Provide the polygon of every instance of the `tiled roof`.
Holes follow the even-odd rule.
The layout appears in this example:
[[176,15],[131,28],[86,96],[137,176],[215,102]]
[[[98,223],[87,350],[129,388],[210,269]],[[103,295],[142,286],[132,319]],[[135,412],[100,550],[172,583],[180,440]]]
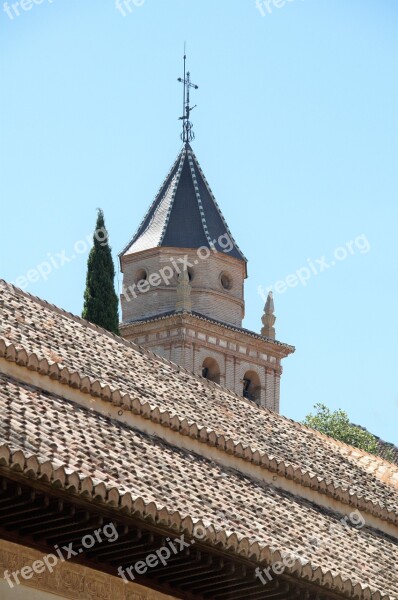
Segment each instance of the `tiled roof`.
[[358,427],[374,436],[377,442],[378,450],[378,455],[398,465],[398,447],[392,443],[386,441],[377,436],[370,432],[364,427],[359,425],[352,424]]
[[298,555],[290,573],[334,588],[334,578],[340,576],[340,591],[362,591],[369,585],[369,598],[378,598],[371,593],[377,591],[390,597],[398,593],[398,582],[395,571],[398,558],[397,543],[369,527],[359,529],[343,526],[339,515],[331,511],[321,511],[313,504],[269,485],[259,482],[196,454],[178,448],[61,398],[0,375],[0,410],[3,417],[0,426],[0,463],[28,470],[30,477],[43,474],[67,486],[81,487],[87,495],[102,497],[114,505],[120,502],[132,511],[152,516],[153,520],[162,520],[189,530],[189,523],[199,523],[206,528],[208,539],[230,551],[274,562],[286,553]]
[[[398,593],[397,577],[394,570],[398,558],[397,541],[367,526],[361,529],[328,534],[330,526],[340,518],[322,503],[315,504],[305,499],[307,489],[330,501],[329,506],[340,504],[351,506],[396,528],[398,521],[398,467],[322,435],[284,417],[262,408],[133,344],[10,286],[0,281],[0,360],[3,356],[19,371],[34,372],[84,393],[90,398],[96,397],[157,425],[160,429],[197,443],[195,453],[185,446],[178,448],[165,442],[166,436],[152,437],[96,411],[94,402],[91,410],[3,375],[0,385],[0,463],[9,465],[18,460],[31,476],[50,469],[49,479],[60,478],[63,484],[91,490],[94,485],[109,503],[126,503],[136,511],[186,527],[199,518],[208,528],[209,542],[258,560],[278,560],[278,552],[295,551],[308,536],[324,534],[325,546],[295,565],[295,574],[345,592],[351,597],[376,599],[382,596],[364,592],[359,582],[392,597]],[[205,448],[215,448],[220,455],[236,459],[234,470],[210,459]],[[249,474],[251,468],[275,473],[275,486]],[[278,484],[280,480],[293,483],[297,494]]]
[[189,248],[212,247],[222,235],[228,234],[233,244],[233,249],[227,254],[246,262],[245,258],[232,236],[196,157],[189,143],[184,145],[148,211],[133,238],[121,252],[120,256],[154,248],[160,246],[182,248]]
[[137,397],[162,411],[166,411],[200,427],[204,427],[269,457],[277,464],[283,463],[321,480],[319,486],[325,494],[329,484],[341,489],[341,494],[351,498],[355,495],[398,514],[398,468],[377,458],[335,441],[282,416],[262,408],[241,397],[156,356],[130,342],[109,333],[0,281],[0,339],[37,356],[38,360],[46,359],[50,365],[67,368],[71,373],[76,373],[126,394]]

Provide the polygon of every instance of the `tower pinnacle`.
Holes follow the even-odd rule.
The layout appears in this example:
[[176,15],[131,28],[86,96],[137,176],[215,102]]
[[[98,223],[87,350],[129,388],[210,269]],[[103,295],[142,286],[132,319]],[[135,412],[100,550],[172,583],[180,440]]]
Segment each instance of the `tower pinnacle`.
[[275,324],[276,318],[274,314],[274,308],[273,295],[271,290],[268,295],[266,303],[264,309],[264,313],[262,319],[263,326],[261,330],[261,335],[268,337],[275,340],[275,330],[274,326]]
[[181,136],[181,138],[184,143],[188,143],[192,141],[195,137],[193,130],[193,126],[190,120],[190,112],[197,106],[190,107],[190,88],[198,89],[197,85],[192,83],[190,79],[190,71],[186,72],[186,58],[185,47],[184,50],[184,74],[183,78],[178,78],[179,82],[183,83],[183,116],[178,119],[183,121],[183,130]]

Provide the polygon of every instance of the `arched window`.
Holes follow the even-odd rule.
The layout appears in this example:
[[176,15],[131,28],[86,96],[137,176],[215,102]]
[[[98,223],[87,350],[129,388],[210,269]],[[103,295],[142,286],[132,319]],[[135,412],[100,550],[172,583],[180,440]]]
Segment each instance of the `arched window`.
[[247,371],[244,376],[243,381],[243,396],[247,398],[256,402],[259,402],[261,398],[261,384],[259,376],[255,371]]
[[220,384],[220,370],[219,366],[217,362],[214,358],[209,357],[204,360],[202,367],[202,376],[207,379],[216,383]]

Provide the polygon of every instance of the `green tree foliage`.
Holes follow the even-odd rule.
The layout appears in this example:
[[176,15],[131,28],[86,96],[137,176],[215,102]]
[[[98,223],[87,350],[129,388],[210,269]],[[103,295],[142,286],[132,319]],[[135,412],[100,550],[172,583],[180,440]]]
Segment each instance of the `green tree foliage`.
[[366,430],[351,423],[347,413],[340,409],[333,412],[323,404],[319,403],[313,407],[317,410],[316,414],[309,413],[304,420],[303,424],[335,439],[366,451],[372,454],[379,454],[379,448],[377,438]]
[[88,260],[86,282],[86,288],[84,294],[84,305],[82,315],[83,318],[114,333],[119,334],[118,323],[119,323],[118,308],[118,299],[114,287],[115,270],[110,247],[108,241],[108,233],[105,226],[103,211],[99,208],[98,212],[96,226],[93,236],[93,246],[90,252]]

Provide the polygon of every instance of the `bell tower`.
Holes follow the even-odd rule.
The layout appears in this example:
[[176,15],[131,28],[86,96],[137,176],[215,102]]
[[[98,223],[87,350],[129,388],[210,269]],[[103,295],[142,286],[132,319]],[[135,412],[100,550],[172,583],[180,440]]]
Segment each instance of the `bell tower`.
[[208,379],[275,411],[279,411],[279,384],[282,371],[281,360],[294,351],[293,347],[275,340],[273,298],[267,300],[261,334],[242,329],[244,313],[244,281],[247,276],[247,261],[234,239],[228,227],[191,146],[194,136],[190,116],[191,112],[189,90],[198,87],[190,82],[190,74],[186,72],[184,55],[184,78],[179,80],[184,84],[184,107],[182,140],[183,146],[134,236],[119,255],[123,281],[121,300],[122,312],[121,335]]

